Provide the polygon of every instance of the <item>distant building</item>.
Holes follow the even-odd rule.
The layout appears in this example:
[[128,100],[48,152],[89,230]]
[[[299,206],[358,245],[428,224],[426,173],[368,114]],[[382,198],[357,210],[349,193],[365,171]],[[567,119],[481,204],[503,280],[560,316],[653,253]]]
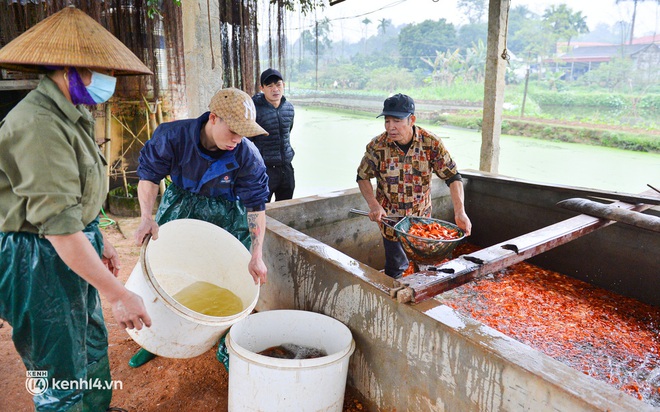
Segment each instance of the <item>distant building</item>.
[[[566,73],[565,78],[574,80],[591,70],[597,68],[600,64],[608,62],[615,58],[627,58],[632,59],[635,69],[648,70],[655,67],[660,67],[660,35],[655,35],[634,39],[632,44],[622,44],[618,45],[610,44],[577,43],[571,44],[571,51],[543,61],[547,64],[554,65],[554,71],[562,71]],[[566,43],[562,45],[558,44],[558,50],[566,50]]]
[[604,46],[609,46],[613,45],[612,43],[602,42],[576,42],[574,41],[570,43],[570,45],[566,42],[556,42],[556,50],[558,54],[566,53],[577,48],[587,47]]
[[660,43],[660,34],[656,34],[654,35],[646,36],[634,39],[632,43],[635,44],[647,44],[656,43],[656,44]]

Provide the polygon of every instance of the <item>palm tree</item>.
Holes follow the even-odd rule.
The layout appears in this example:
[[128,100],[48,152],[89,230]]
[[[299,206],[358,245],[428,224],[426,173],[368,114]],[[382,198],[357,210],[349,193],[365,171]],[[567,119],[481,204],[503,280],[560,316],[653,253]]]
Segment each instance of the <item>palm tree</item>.
[[571,29],[565,32],[567,39],[567,51],[571,50],[570,49],[570,44],[571,40],[575,35],[589,32],[589,29],[586,23],[585,16],[582,16],[582,11],[577,12],[569,15],[569,21]]
[[367,37],[368,31],[367,33],[368,25],[372,23],[372,22],[369,18],[365,18],[365,19],[360,22],[365,25],[365,38]]
[[387,31],[387,29],[391,26],[392,22],[391,19],[387,19],[383,18],[379,20],[378,31],[383,35],[385,35]]
[[[638,2],[642,2],[646,0],[632,0],[634,3],[633,12],[631,22],[631,27],[630,31],[629,44],[632,44],[634,35],[635,22],[636,18],[636,11]],[[615,0],[615,4],[619,4],[621,2],[626,0]],[[656,3],[660,4],[660,0],[654,0],[657,2]]]
[[366,18],[360,22],[363,24],[364,24],[365,28],[364,43],[364,52],[366,55],[366,46],[368,31],[368,25],[372,23],[372,21],[368,18]]
[[588,33],[589,30],[584,17],[580,11],[576,12],[566,6],[566,4],[562,4],[557,6],[552,5],[545,10],[543,17],[543,22],[550,30],[552,35],[557,39],[566,39],[568,43],[568,48],[570,48],[570,42],[573,37],[582,33]]

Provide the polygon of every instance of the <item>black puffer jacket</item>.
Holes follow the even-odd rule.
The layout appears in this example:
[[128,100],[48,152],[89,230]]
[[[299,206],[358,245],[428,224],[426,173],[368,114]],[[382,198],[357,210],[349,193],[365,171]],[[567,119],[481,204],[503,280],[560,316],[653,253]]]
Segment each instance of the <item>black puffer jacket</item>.
[[280,104],[277,109],[270,103],[266,99],[263,93],[259,93],[253,96],[253,100],[257,110],[257,115],[256,120],[270,135],[257,136],[251,139],[259,150],[267,166],[283,165],[291,162],[295,154],[290,142],[290,132],[293,127],[294,117],[294,106],[283,96]]

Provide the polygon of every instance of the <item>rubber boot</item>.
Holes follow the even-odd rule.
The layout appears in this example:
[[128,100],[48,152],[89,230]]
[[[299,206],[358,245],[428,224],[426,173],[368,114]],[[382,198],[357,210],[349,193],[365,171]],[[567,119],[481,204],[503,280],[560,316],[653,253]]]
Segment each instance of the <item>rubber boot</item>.
[[88,366],[86,380],[91,383],[93,387],[89,388],[84,392],[83,399],[83,412],[92,411],[102,411],[109,408],[112,396],[112,385],[108,355],[96,362]]
[[135,368],[139,367],[153,359],[157,356],[157,355],[150,352],[142,348],[140,348],[132,358],[128,361],[129,366]]

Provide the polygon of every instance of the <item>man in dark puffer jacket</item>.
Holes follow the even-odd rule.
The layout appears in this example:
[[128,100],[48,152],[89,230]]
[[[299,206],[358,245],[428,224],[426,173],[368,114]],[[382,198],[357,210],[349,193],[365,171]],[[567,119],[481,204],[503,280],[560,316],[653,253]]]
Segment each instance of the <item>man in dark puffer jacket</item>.
[[260,93],[254,94],[253,99],[257,112],[256,122],[270,134],[258,136],[251,139],[259,150],[267,167],[267,173],[269,177],[269,203],[275,194],[275,201],[291,199],[295,188],[294,170],[291,162],[295,154],[290,142],[290,132],[293,128],[294,118],[294,107],[283,95],[285,83],[281,74],[278,70],[269,68],[260,75]]

